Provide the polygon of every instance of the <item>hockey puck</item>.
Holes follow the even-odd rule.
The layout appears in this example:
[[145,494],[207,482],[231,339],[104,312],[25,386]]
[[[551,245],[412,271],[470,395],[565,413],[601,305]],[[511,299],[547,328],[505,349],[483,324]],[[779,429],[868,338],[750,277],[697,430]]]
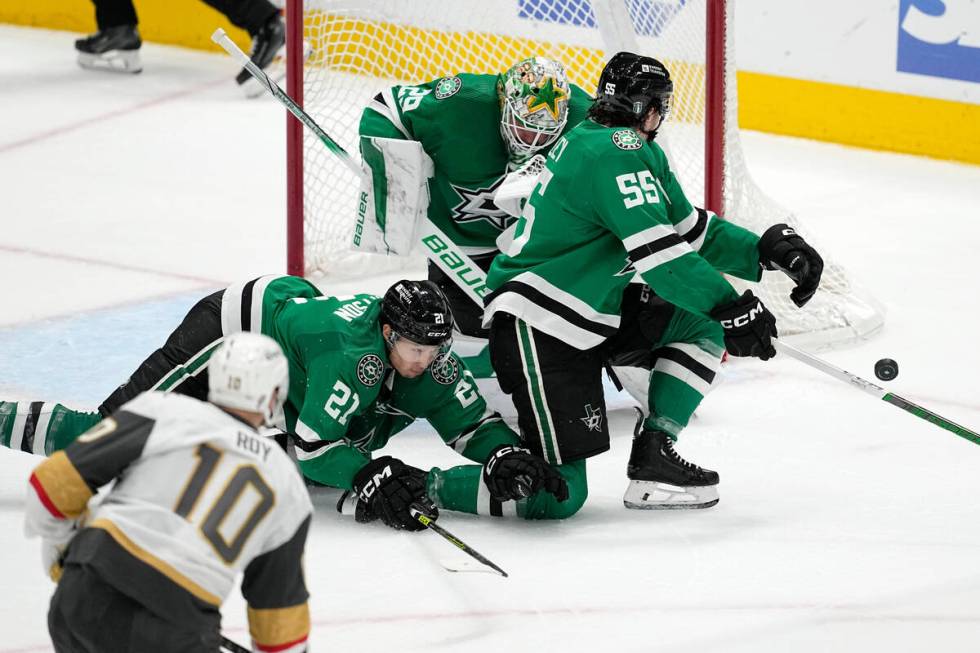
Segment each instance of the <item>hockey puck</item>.
[[889,381],[895,379],[898,374],[898,363],[892,359],[886,358],[878,360],[875,364],[874,369],[876,377],[883,381]]

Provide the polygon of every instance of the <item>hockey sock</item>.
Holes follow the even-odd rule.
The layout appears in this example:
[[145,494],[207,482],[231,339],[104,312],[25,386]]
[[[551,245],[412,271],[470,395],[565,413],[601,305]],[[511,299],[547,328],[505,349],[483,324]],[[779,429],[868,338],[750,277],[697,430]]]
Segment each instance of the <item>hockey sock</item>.
[[524,500],[501,502],[493,499],[482,479],[483,466],[479,465],[461,465],[444,470],[434,467],[428,475],[427,488],[429,495],[440,508],[475,514],[495,516],[515,516],[527,519],[559,519],[571,516],[581,507],[587,496],[587,485],[584,459],[556,467],[569,485],[569,498],[564,502],[558,502],[551,494],[542,491]]
[[655,351],[657,358],[650,380],[649,393],[650,414],[644,423],[647,428],[660,430],[668,433],[676,440],[677,434],[685,427],[713,382],[722,354],[721,348],[710,340],[694,344],[674,342]]
[[102,418],[98,412],[75,411],[57,403],[34,401],[22,401],[20,402],[0,402],[0,444],[12,449],[45,456],[65,448],[80,435],[99,422]]

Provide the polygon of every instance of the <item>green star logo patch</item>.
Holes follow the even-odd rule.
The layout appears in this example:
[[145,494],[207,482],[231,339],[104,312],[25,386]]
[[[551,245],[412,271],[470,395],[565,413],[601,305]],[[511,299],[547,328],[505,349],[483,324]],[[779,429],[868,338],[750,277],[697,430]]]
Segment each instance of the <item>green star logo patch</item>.
[[530,93],[527,104],[529,113],[534,113],[541,110],[546,110],[555,120],[559,120],[560,116],[560,103],[568,100],[568,95],[562,88],[555,86],[555,78],[547,77],[538,89],[530,89]]
[[462,82],[458,76],[451,76],[449,77],[444,77],[437,82],[434,95],[437,100],[445,99],[454,95],[459,91],[462,85]]
[[643,145],[643,141],[636,132],[631,129],[622,129],[612,133],[612,140],[616,146],[623,150],[639,150]]

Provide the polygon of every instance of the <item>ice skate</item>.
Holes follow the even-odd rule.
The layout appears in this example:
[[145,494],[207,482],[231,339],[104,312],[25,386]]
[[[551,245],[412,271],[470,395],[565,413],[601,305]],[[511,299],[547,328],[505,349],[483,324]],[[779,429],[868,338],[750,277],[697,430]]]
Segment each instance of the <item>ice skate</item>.
[[717,487],[720,477],[716,472],[704,469],[685,460],[674,450],[672,438],[664,431],[644,428],[642,413],[636,427],[627,473],[630,481],[624,496],[624,506],[633,509],[691,509],[708,508],[719,502]]
[[[251,61],[261,69],[265,70],[285,45],[285,25],[280,15],[276,14],[266,22],[254,36],[250,56]],[[241,86],[247,97],[253,97],[261,92],[262,87],[244,67],[236,77],[236,82]]]
[[78,52],[78,63],[82,68],[134,74],[141,72],[142,68],[139,52],[142,43],[136,25],[123,25],[103,29],[87,37],[76,40],[75,47]]

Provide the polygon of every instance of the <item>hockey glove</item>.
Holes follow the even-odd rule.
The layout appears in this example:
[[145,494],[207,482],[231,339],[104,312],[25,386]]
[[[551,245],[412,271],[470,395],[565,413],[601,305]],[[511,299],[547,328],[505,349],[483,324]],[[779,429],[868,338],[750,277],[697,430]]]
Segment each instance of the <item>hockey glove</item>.
[[734,356],[754,356],[766,361],[777,353],[770,339],[778,335],[774,316],[751,291],[746,290],[739,298],[732,302],[717,307],[709,313],[713,319],[719,321],[724,331],[724,342],[729,353]]
[[417,504],[428,515],[434,519],[438,516],[438,510],[426,493],[426,482],[427,472],[405,464],[401,461],[390,456],[384,456],[368,463],[354,477],[353,488],[358,497],[359,502],[363,502],[371,514],[379,518],[389,527],[416,531],[426,529],[423,525],[411,515],[409,509],[412,504]]
[[797,284],[789,296],[798,307],[804,306],[812,297],[818,288],[824,265],[823,261],[819,254],[798,235],[793,228],[783,223],[772,226],[763,234],[758,244],[761,265],[768,270],[781,270]]
[[557,470],[543,459],[534,455],[527,449],[509,445],[501,445],[492,451],[484,466],[483,477],[492,497],[498,501],[519,500],[542,490],[551,494],[560,502],[565,501],[569,495],[567,483]]

